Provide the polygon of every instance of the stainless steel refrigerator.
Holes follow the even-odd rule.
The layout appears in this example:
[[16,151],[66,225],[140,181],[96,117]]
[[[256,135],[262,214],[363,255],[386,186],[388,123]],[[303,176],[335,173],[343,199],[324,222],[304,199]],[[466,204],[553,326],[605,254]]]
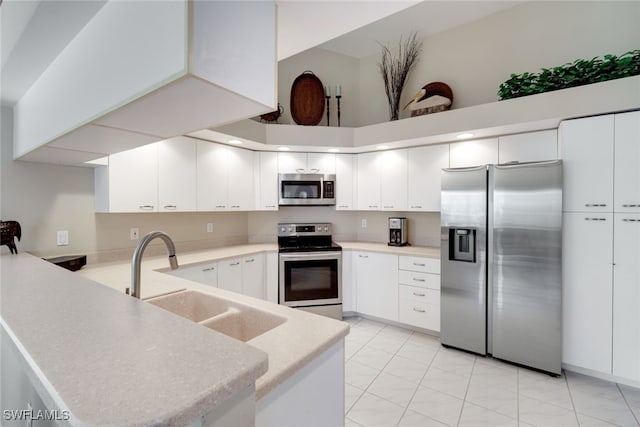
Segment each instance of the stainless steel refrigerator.
[[562,340],[561,310],[562,286],[561,262],[562,248],[562,162],[558,161],[506,164],[457,169],[444,169],[442,173],[441,246],[441,344],[484,355],[489,354],[495,357],[555,374],[561,374]]

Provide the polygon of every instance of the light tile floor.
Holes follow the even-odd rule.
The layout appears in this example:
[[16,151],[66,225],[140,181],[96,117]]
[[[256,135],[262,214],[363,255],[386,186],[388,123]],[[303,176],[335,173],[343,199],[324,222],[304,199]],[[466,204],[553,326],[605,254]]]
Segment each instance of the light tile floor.
[[345,319],[352,327],[346,339],[345,406],[345,427],[365,427],[496,426],[640,426],[640,389],[624,386],[569,372],[558,378],[498,361],[442,347],[435,337],[364,319],[355,317]]

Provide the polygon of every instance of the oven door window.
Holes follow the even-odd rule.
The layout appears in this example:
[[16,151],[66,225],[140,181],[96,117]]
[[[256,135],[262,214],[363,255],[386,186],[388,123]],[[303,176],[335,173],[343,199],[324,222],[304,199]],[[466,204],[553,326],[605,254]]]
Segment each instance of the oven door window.
[[281,185],[282,197],[286,199],[319,199],[321,196],[321,181],[282,181]]
[[286,261],[284,265],[285,270],[284,279],[285,302],[320,300],[334,299],[339,298],[338,260],[334,259],[322,260]]

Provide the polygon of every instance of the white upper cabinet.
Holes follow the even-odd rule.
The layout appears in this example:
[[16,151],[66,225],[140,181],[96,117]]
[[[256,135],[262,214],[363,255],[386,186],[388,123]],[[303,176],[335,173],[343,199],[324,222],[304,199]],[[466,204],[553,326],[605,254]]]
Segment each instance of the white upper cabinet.
[[577,212],[613,212],[613,179],[614,157],[614,115],[608,115],[565,121],[560,124],[560,152],[563,163],[563,210]]
[[211,143],[203,141],[197,141],[197,195],[199,211],[214,211],[247,210],[253,209],[254,203],[254,174],[253,152],[224,145]]
[[357,180],[357,159],[355,155],[351,154],[336,154],[335,157],[336,183],[336,210],[353,210],[356,208],[355,204],[355,200]]
[[499,163],[518,162],[527,162],[553,160],[558,159],[557,129],[543,131],[524,133],[520,134],[503,136],[499,136]]
[[[231,1],[183,1],[140,2],[114,1],[106,2],[59,54],[15,106],[15,158],[20,157],[46,144],[56,148],[91,153],[96,158],[140,145],[255,116],[276,108],[276,5],[274,1],[235,2]],[[59,108],[62,99],[65,107]]]
[[614,179],[615,185],[614,194],[615,212],[640,212],[640,111],[634,112],[624,113],[615,115],[615,175]]
[[278,153],[274,152],[256,152],[254,155],[254,172],[255,210],[278,210]]
[[253,152],[249,150],[236,148],[232,147],[228,147],[227,157],[228,161],[227,165],[228,199],[228,204],[229,210],[252,210],[254,206]]
[[167,140],[158,143],[158,196],[159,202],[158,211],[162,212],[171,211],[196,211],[196,145],[195,140],[183,137],[178,137]]
[[[357,210],[380,210],[380,190],[381,186],[380,175],[379,153],[374,152],[370,153],[357,154]],[[336,192],[340,191],[337,187]]]
[[96,197],[107,197],[108,212],[158,212],[158,144],[150,144],[109,156],[108,179],[108,188],[99,195],[96,190]]
[[223,211],[228,209],[227,190],[228,187],[227,158],[228,147],[220,144],[216,144],[203,141],[197,141],[197,209],[200,211]]
[[336,168],[335,163],[335,154],[329,153],[298,153],[282,152],[278,154],[278,173],[315,173],[330,174],[335,173]]
[[408,149],[407,158],[407,173],[408,177],[407,182],[408,187],[407,192],[407,207],[409,211],[440,211],[441,177],[442,168],[449,168],[449,145],[435,145]]
[[498,138],[475,140],[450,144],[450,167],[455,168],[479,166],[486,164],[495,164],[499,162]]
[[379,153],[380,177],[380,202],[382,210],[401,210],[403,211],[407,209],[407,150],[392,150]]

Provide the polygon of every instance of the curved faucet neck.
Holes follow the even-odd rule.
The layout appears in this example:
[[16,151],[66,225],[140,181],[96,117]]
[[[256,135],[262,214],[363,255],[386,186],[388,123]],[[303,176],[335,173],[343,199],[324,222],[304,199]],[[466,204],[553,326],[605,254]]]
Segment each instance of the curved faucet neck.
[[132,261],[132,269],[130,295],[139,299],[141,294],[140,284],[142,256],[146,248],[152,240],[159,238],[164,242],[167,250],[167,254],[169,259],[170,267],[173,270],[178,268],[177,258],[175,252],[175,246],[171,238],[165,233],[161,231],[152,231],[142,238],[134,250]]

